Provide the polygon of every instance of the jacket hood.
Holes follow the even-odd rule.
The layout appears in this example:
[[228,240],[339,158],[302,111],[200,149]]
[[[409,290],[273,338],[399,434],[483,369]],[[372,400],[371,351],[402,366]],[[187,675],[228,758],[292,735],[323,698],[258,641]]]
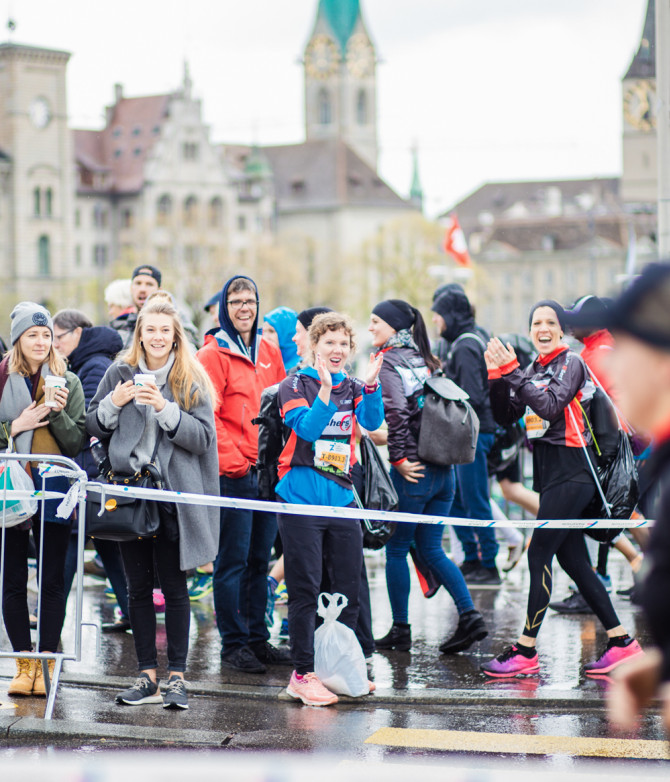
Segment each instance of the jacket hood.
[[121,335],[113,328],[106,326],[83,328],[79,344],[72,352],[68,358],[69,363],[73,372],[77,373],[86,362],[96,355],[102,355],[113,361],[116,356],[123,348],[123,341]]
[[238,274],[228,280],[222,289],[219,300],[219,317],[220,329],[215,332],[214,336],[221,347],[227,348],[250,359],[255,366],[256,362],[259,338],[258,323],[258,305],[256,315],[251,331],[252,337],[249,347],[245,345],[244,341],[229,317],[227,303],[229,286],[233,280],[242,279],[249,281],[255,292],[257,304],[259,300],[257,286],[251,278],[244,275]]
[[432,310],[441,316],[445,320],[446,328],[440,333],[447,341],[452,342],[462,333],[472,331],[476,325],[470,302],[460,286],[453,285],[443,292],[433,303]]
[[299,357],[297,351],[297,345],[292,341],[295,334],[297,319],[297,313],[293,310],[287,307],[281,306],[266,314],[264,318],[275,330],[278,336],[280,349],[285,369],[288,370],[299,363]]

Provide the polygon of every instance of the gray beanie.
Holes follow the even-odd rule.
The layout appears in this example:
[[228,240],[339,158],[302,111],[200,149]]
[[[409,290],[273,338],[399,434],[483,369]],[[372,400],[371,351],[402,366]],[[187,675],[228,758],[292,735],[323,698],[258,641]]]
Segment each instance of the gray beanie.
[[16,305],[11,314],[11,329],[10,338],[12,346],[16,343],[23,333],[34,326],[46,327],[50,330],[53,340],[53,322],[50,312],[42,306],[34,302],[24,301]]

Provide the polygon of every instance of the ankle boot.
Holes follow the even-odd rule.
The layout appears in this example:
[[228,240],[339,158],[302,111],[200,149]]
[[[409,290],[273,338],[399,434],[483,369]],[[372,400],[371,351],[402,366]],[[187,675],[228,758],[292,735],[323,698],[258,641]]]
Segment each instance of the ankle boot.
[[477,610],[471,610],[461,615],[456,629],[453,635],[442,643],[440,647],[440,651],[445,654],[452,654],[463,651],[487,636],[488,632],[482,615]]
[[28,658],[16,658],[16,674],[8,686],[8,695],[17,695],[28,696],[32,695],[34,681],[36,668],[36,660]]
[[389,632],[383,637],[379,639],[375,639],[375,644],[377,649],[394,649],[398,651],[408,651],[411,646],[411,625],[407,623],[394,622]]
[[[46,696],[46,687],[43,673],[42,660],[35,660],[31,662],[36,663],[36,667],[32,694],[36,696]],[[49,659],[47,662],[49,675],[50,687],[53,683],[53,674],[55,666],[55,660]]]

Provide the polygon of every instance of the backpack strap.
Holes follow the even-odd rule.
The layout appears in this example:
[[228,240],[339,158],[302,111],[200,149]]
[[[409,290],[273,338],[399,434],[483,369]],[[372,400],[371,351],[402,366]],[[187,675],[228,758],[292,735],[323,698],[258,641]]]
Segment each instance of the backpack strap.
[[483,351],[486,351],[487,347],[484,341],[478,334],[471,332],[465,332],[458,336],[451,344],[447,357],[447,361],[451,360],[454,350],[457,344],[463,340],[469,338],[475,340],[479,344]]

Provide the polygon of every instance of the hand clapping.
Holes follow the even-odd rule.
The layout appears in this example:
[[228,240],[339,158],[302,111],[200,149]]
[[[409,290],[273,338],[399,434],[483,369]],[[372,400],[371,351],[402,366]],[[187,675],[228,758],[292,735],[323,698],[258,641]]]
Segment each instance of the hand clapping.
[[509,342],[506,347],[497,336],[489,340],[484,356],[486,363],[487,369],[493,369],[502,367],[516,360],[516,353]]

